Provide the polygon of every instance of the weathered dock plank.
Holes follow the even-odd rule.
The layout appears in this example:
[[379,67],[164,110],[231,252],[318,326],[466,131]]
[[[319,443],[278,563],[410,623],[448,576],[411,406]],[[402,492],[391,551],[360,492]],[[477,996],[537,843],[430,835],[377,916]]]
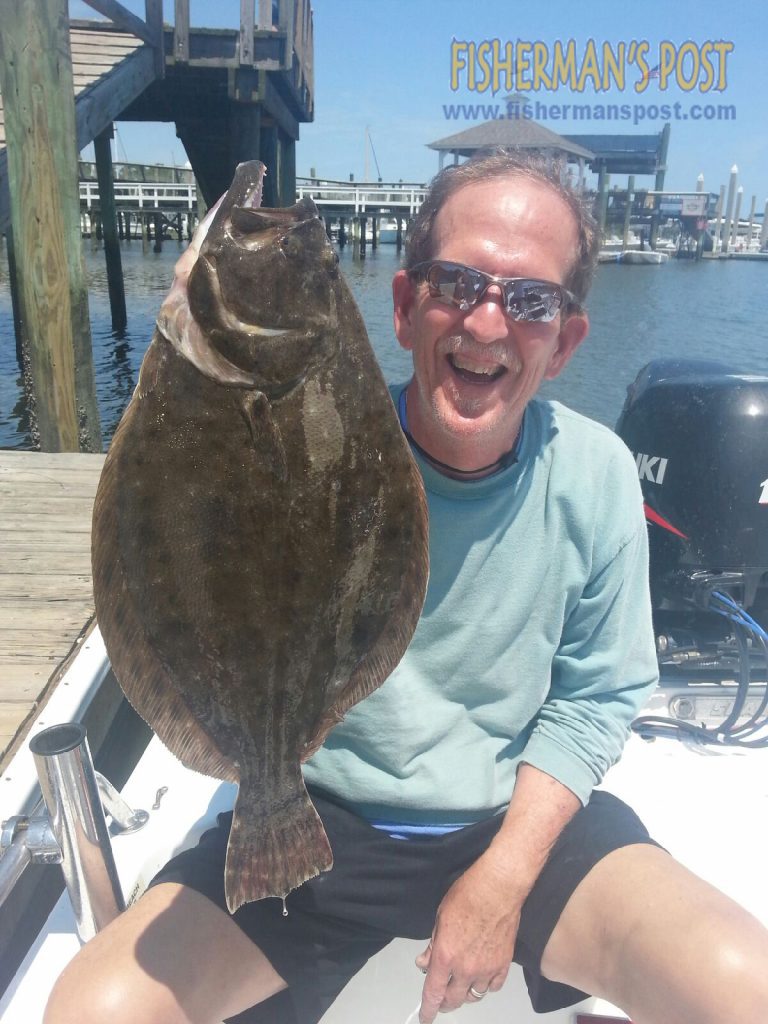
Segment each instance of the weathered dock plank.
[[90,565],[90,526],[93,502],[104,456],[77,454],[45,454],[33,452],[0,452],[0,768],[7,751],[16,746],[27,724],[49,692],[61,666],[78,643],[94,615]]

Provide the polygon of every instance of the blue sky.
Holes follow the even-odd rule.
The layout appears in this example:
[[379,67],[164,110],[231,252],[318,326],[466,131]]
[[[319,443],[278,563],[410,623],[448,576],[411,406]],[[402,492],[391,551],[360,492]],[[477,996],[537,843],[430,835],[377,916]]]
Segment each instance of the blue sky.
[[[708,41],[734,44],[725,59],[726,83],[722,92],[683,91],[671,76],[663,92],[654,78],[641,96],[633,91],[640,74],[636,66],[628,64],[625,88],[596,93],[589,83],[580,94],[563,87],[528,92],[530,101],[551,104],[640,104],[647,118],[635,127],[631,121],[540,121],[554,130],[564,132],[648,133],[660,131],[665,122],[649,108],[678,103],[682,119],[672,121],[666,189],[692,190],[701,172],[708,191],[727,183],[732,164],[737,163],[746,209],[753,194],[761,211],[768,195],[768,61],[765,50],[768,33],[768,7],[748,0],[673,5],[671,0],[650,0],[623,6],[612,0],[588,0],[579,4],[557,0],[542,0],[536,5],[493,0],[315,0],[315,122],[302,127],[297,152],[297,173],[308,174],[311,166],[324,178],[364,177],[367,128],[384,180],[425,181],[437,171],[437,154],[427,149],[426,144],[485,120],[446,119],[446,104],[494,103],[504,96],[470,90],[464,71],[457,92],[451,89],[451,41],[480,43],[485,40],[541,42],[549,47],[573,39],[580,61],[591,38],[600,51],[606,41],[616,52],[621,42],[648,41],[650,67],[656,63],[664,40],[676,48],[689,41],[700,47]],[[185,163],[186,156],[172,126],[152,127],[118,123],[118,157],[141,162]],[[192,25],[236,27],[239,16],[239,0],[191,0]],[[683,118],[693,104],[734,106],[736,119],[711,120]],[[70,0],[71,17],[95,16],[80,0]],[[135,13],[144,13],[142,0],[122,0]],[[165,0],[165,21],[173,21],[173,3]],[[370,148],[367,161],[371,177],[377,174]],[[692,56],[682,65],[686,74],[692,73]],[[625,178],[615,177],[611,184],[625,185]],[[650,186],[650,178],[641,178],[636,184]]]

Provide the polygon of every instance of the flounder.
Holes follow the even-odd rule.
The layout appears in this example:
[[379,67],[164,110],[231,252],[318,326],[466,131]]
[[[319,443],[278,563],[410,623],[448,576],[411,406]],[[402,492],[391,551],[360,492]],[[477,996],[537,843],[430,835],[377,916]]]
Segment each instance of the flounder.
[[266,896],[282,896],[333,864],[328,840],[303,784],[301,766],[349,709],[385,681],[406,650],[421,611],[428,574],[426,505],[422,485],[356,307],[313,203],[305,200],[288,209],[258,209],[264,167],[256,162],[241,165],[213,220],[188,280],[188,295],[177,291],[165,305],[142,365],[138,385],[111,443],[94,504],[92,559],[97,617],[115,673],[130,702],[184,765],[239,786],[226,862],[225,888],[229,909]]

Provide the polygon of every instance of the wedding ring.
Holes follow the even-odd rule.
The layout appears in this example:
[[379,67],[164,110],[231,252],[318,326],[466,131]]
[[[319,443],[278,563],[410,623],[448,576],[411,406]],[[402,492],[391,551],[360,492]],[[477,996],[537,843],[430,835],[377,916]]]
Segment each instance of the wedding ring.
[[486,995],[488,990],[480,991],[476,990],[473,986],[470,986],[468,991],[475,999],[480,1000]]

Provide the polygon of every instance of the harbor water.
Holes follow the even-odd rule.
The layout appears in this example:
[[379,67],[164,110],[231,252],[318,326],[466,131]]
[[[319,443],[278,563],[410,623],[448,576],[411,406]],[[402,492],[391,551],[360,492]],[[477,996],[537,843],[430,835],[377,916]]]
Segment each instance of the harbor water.
[[[674,261],[658,266],[600,265],[588,303],[591,333],[559,379],[545,383],[542,393],[613,427],[623,404],[626,389],[644,363],[657,358],[715,359],[744,372],[768,374],[766,330],[767,265],[733,260]],[[132,393],[160,304],[170,285],[180,249],[177,242],[165,242],[162,253],[143,252],[141,242],[121,243],[129,327],[121,337],[111,331],[104,253],[85,241],[95,373],[103,435],[107,444]],[[410,372],[410,355],[398,347],[392,328],[390,281],[400,262],[394,246],[384,244],[361,261],[348,246],[341,254],[340,265],[358,302],[385,377],[391,382],[407,379]],[[0,246],[0,448],[30,448],[28,422],[15,346],[5,246]]]

